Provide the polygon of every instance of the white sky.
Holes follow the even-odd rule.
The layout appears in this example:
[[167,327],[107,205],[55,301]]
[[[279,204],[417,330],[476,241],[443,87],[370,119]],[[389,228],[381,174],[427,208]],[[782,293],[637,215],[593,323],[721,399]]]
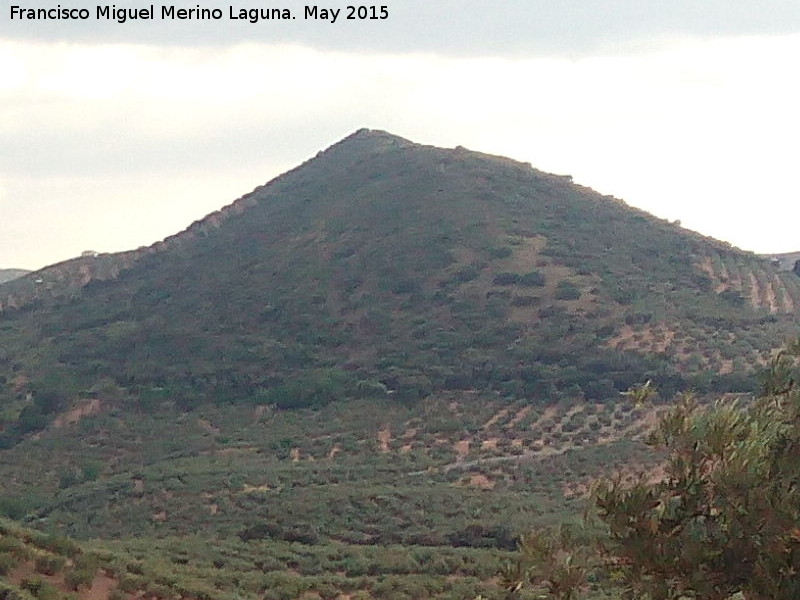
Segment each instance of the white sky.
[[[794,179],[800,135],[800,9],[781,1],[758,3],[757,18],[748,20],[750,0],[702,3],[676,0],[661,15],[626,0],[555,2],[393,1],[388,22],[264,23],[233,31],[230,22],[162,24],[155,21],[123,24],[9,22],[9,0],[0,0],[0,267],[36,268],[78,255],[82,250],[117,251],[148,244],[178,231],[362,127],[384,129],[417,142],[452,147],[457,145],[527,161],[542,170],[573,175],[577,182],[745,249],[761,252],[800,250],[800,199]],[[88,2],[62,0],[61,6],[96,6]],[[116,5],[149,6],[150,2],[119,1]],[[201,6],[229,6],[213,1]]]

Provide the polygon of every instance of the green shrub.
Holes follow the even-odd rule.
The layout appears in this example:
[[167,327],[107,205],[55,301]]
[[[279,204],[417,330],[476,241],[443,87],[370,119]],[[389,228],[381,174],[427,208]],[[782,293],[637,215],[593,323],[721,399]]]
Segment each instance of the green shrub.
[[121,592],[130,593],[134,592],[140,589],[144,586],[144,579],[135,575],[125,575],[119,580],[118,588]]
[[97,479],[103,468],[103,463],[99,461],[93,460],[87,460],[81,467],[84,482],[85,481],[94,481]]
[[3,600],[31,600],[32,596],[28,593],[17,588],[14,588],[7,584],[0,582],[0,598]]
[[70,487],[74,486],[82,482],[82,480],[80,476],[74,469],[70,468],[61,472],[58,485],[59,489],[66,489]]
[[30,551],[21,540],[15,537],[10,537],[6,536],[4,537],[0,537],[0,553],[8,553],[18,560],[25,560],[30,556]]
[[541,299],[536,296],[515,296],[512,298],[511,305],[520,307],[524,306],[534,306],[540,303]]
[[496,259],[500,259],[509,257],[512,253],[512,249],[507,246],[503,246],[499,247],[491,247],[488,251],[490,257]]
[[101,559],[97,554],[91,553],[82,553],[75,558],[73,567],[76,569],[80,569],[94,572],[99,569],[103,561]]
[[61,571],[65,563],[65,559],[63,556],[51,555],[44,555],[36,558],[35,567],[36,572],[46,575],[52,576]]
[[81,552],[80,547],[74,542],[62,535],[34,534],[31,540],[34,545],[42,549],[59,555],[71,557],[75,556]]
[[320,369],[305,372],[291,381],[270,390],[267,395],[267,403],[272,404],[282,409],[319,408],[343,397],[352,387],[349,374],[336,369]]
[[18,560],[10,553],[3,552],[5,553],[0,553],[0,575],[7,576],[18,564]]
[[467,266],[457,271],[454,276],[454,280],[459,283],[465,283],[476,279],[479,275],[478,269],[473,266]]
[[581,293],[578,287],[573,283],[567,280],[563,280],[558,283],[555,292],[555,298],[561,300],[576,300],[581,297]]
[[34,577],[30,578],[24,578],[20,583],[20,587],[33,595],[38,597],[39,592],[44,585],[44,581],[38,577]]
[[317,588],[317,592],[322,600],[335,600],[340,594],[339,589],[330,584],[325,583],[318,586]]
[[31,502],[20,498],[8,497],[0,497],[0,515],[5,516],[13,520],[20,520],[32,509]]
[[60,591],[54,586],[47,583],[43,583],[36,594],[37,600],[64,600],[64,597]]
[[86,569],[72,569],[65,574],[65,584],[71,589],[77,591],[81,586],[90,587],[94,579],[94,572]]
[[523,286],[533,287],[536,286],[545,286],[545,278],[543,274],[539,271],[531,271],[521,276],[519,280],[519,284]]
[[508,286],[509,285],[514,285],[520,282],[521,278],[519,274],[508,272],[502,272],[497,274],[494,278],[493,283],[496,285]]

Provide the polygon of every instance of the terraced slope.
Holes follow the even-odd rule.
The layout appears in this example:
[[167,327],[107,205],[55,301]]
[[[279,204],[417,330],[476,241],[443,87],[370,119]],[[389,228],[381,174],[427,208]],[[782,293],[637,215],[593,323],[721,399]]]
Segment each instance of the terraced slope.
[[[643,449],[629,438],[638,436],[649,416],[622,405],[614,410],[592,405],[561,405],[546,410],[493,396],[465,392],[412,408],[385,402],[334,403],[321,410],[278,411],[270,407],[208,407],[200,413],[177,414],[167,409],[126,422],[112,406],[100,404],[74,411],[56,426],[4,453],[5,470],[4,507],[15,507],[30,525],[83,538],[100,538],[64,561],[53,559],[52,575],[42,572],[52,551],[21,555],[9,567],[6,581],[17,587],[47,586],[66,592],[80,573],[77,597],[103,599],[146,597],[175,598],[262,598],[268,593],[294,598],[317,593],[362,593],[365,597],[390,598],[394,590],[424,587],[431,598],[502,597],[495,575],[521,532],[535,524],[551,524],[577,515],[591,475],[642,463]],[[46,461],[48,473],[30,467]]]

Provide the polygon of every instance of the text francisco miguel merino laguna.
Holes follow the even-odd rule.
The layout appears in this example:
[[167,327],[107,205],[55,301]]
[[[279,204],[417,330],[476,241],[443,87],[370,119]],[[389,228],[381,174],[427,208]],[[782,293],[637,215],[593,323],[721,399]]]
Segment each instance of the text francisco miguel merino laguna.
[[[132,20],[218,20],[226,16],[231,20],[246,20],[252,23],[268,19],[296,19],[289,8],[237,8],[229,5],[227,11],[217,8],[201,8],[199,4],[194,8],[179,8],[173,5],[163,5],[158,12],[153,4],[146,8],[119,8],[114,5],[96,6],[94,11],[84,8],[74,8],[64,7],[60,4],[53,8],[35,8],[20,6],[10,6],[10,20],[87,20],[93,18],[97,20],[112,20],[122,23]],[[348,6],[348,15],[345,19],[386,19],[388,15],[387,6]],[[335,22],[342,9],[329,9],[313,6],[304,6],[302,14],[303,19],[315,19]]]

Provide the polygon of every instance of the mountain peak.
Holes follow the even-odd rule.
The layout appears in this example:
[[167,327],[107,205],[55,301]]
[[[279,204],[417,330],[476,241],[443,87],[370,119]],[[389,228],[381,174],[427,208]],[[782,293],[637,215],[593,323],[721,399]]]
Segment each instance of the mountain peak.
[[[725,324],[733,330],[762,332],[746,339],[752,350],[740,361],[753,368],[800,307],[800,281],[791,274],[779,274],[763,259],[733,250],[562,178],[534,170],[530,165],[461,148],[444,149],[418,144],[382,130],[359,129],[313,158],[158,244],[117,257],[88,257],[0,288],[0,311],[63,295],[78,297],[70,306],[53,302],[45,331],[62,332],[95,315],[82,336],[58,338],[64,363],[88,386],[96,372],[108,377],[125,372],[141,386],[157,386],[170,379],[192,390],[198,399],[228,385],[235,394],[246,394],[332,368],[410,397],[439,389],[482,387],[557,398],[580,394],[594,400],[608,399],[657,370],[672,381],[707,387],[698,372],[731,373],[724,353],[710,333]],[[555,366],[564,361],[576,365],[568,382]],[[104,330],[137,332],[118,339]],[[142,354],[138,340],[157,340]],[[604,373],[603,385],[594,384],[592,373]]]
[[409,145],[415,145],[411,141],[391,133],[384,130],[376,129],[362,128],[345,137],[342,141],[355,140],[362,140],[383,141],[395,143],[400,142]]
[[414,142],[388,132],[383,130],[361,128],[337,142],[325,150],[317,154],[317,158],[332,151],[345,150],[351,151],[356,150],[362,151],[367,150],[375,151],[381,149],[396,148],[403,148],[417,146]]

